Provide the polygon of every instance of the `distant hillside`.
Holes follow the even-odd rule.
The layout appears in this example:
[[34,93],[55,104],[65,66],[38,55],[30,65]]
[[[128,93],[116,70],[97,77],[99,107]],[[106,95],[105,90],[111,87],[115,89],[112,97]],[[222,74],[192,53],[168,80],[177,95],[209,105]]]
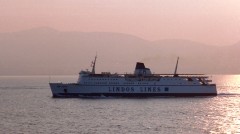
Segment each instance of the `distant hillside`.
[[178,56],[180,57],[179,69],[179,73],[200,73],[223,74],[229,74],[240,73],[240,70],[238,57],[240,57],[239,50],[240,43],[234,45],[221,47],[211,46],[187,40],[176,40],[178,39],[161,40],[153,42],[142,39],[131,35],[116,33],[106,33],[102,32],[95,33],[73,32],[62,32],[52,29],[43,28],[29,30],[13,33],[0,33],[0,75],[22,75],[55,74],[77,74],[82,69],[90,68],[90,64],[96,54],[98,55],[97,66],[96,72],[106,71],[123,73],[128,72],[128,73],[132,72],[137,61],[141,61],[145,63],[147,67],[151,68],[154,73],[172,73]]

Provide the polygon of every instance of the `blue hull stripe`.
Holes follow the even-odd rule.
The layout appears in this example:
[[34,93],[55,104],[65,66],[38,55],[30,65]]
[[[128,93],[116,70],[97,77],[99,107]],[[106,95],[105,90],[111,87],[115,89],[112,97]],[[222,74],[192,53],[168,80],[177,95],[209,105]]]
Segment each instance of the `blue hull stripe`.
[[215,96],[218,94],[216,93],[61,93],[57,94],[54,94],[53,97],[56,98],[68,98],[89,97],[96,97],[101,96],[110,97],[114,96],[119,97],[150,97],[165,96],[169,96],[182,97],[186,97],[203,96]]

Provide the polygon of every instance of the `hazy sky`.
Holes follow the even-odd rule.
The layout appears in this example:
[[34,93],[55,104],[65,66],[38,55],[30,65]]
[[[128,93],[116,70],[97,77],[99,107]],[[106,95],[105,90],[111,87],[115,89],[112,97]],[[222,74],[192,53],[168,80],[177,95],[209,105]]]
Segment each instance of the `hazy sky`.
[[175,38],[188,39],[214,45],[230,45],[240,41],[240,0],[0,0],[0,32],[10,32],[39,27],[50,27],[64,31],[72,31],[93,32],[97,31],[126,33],[138,36],[150,40],[156,40],[168,38]]

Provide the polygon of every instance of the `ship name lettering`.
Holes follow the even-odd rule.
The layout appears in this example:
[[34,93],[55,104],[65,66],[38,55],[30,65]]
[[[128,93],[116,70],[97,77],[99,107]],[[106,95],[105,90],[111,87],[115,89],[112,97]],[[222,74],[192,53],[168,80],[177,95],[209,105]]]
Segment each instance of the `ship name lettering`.
[[121,93],[128,92],[134,92],[134,87],[108,87],[110,93],[111,92]]
[[157,92],[161,92],[161,88],[159,87],[140,87],[140,91],[143,92],[148,92],[152,93]]

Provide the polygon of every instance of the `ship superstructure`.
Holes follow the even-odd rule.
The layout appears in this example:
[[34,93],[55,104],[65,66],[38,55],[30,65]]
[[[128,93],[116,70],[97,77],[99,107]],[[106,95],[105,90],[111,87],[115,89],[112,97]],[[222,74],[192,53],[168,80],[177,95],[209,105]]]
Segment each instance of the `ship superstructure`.
[[51,90],[54,97],[72,97],[95,96],[111,96],[134,97],[138,97],[161,96],[217,96],[216,84],[212,84],[212,82],[209,77],[201,74],[177,74],[178,60],[173,74],[152,74],[150,69],[145,67],[144,63],[138,62],[137,63],[133,74],[112,74],[109,72],[103,72],[97,75],[95,72],[96,61],[97,56],[92,63],[92,71],[81,71],[79,74],[79,80],[75,83],[50,83]]

